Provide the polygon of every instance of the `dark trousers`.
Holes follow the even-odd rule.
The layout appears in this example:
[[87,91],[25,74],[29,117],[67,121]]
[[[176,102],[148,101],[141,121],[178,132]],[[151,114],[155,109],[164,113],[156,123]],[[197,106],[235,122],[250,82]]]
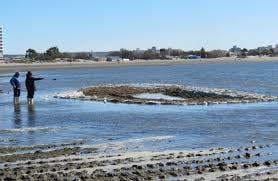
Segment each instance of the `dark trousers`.
[[20,89],[13,88],[15,89],[13,89],[14,93],[14,97],[20,97]]
[[33,98],[34,96],[34,90],[27,90],[27,98]]

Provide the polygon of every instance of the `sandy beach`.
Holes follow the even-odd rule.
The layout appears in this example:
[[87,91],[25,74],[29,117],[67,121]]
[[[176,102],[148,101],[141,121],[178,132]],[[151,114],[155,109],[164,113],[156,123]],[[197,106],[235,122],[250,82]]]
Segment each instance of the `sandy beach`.
[[164,60],[137,60],[125,62],[98,62],[83,60],[85,61],[73,62],[66,62],[44,63],[0,63],[0,73],[6,73],[18,71],[29,71],[27,70],[35,71],[39,70],[58,69],[62,69],[85,68],[102,68],[117,67],[140,66],[156,66],[154,65],[167,66],[185,64],[228,64],[243,63],[247,63],[272,62],[278,62],[278,57],[251,57],[245,58],[223,57],[225,58],[205,59],[186,59]]

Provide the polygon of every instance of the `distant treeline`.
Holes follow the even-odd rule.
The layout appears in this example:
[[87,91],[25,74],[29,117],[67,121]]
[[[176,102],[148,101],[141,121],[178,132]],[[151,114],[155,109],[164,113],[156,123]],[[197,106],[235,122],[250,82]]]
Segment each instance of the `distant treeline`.
[[[155,59],[165,59],[180,58],[185,59],[194,57],[205,58],[214,58],[236,56],[244,58],[249,55],[254,56],[277,56],[278,54],[274,49],[252,49],[248,50],[245,48],[242,49],[238,48],[234,51],[231,49],[230,51],[222,50],[218,50],[206,51],[203,47],[199,50],[186,51],[178,49],[174,49],[168,48],[169,49],[162,48],[158,50],[154,47],[147,50],[132,50],[122,49],[119,51],[114,51],[110,52],[108,56],[114,56],[119,57],[123,59],[127,59],[131,60],[140,59],[150,60]],[[69,61],[73,61],[77,59],[91,59],[96,60],[92,53],[85,52],[75,53],[61,53],[57,47],[52,47],[48,49],[43,53],[39,53],[35,50],[30,48],[26,52],[25,58],[34,61],[40,60],[43,61],[52,61],[56,59],[66,59]]]
[[124,49],[122,49],[118,51],[111,52],[110,56],[118,56],[124,59],[128,59],[132,60],[139,59],[143,59],[147,60],[154,59],[170,59],[173,57],[183,58],[185,59],[192,55],[197,56],[201,58],[210,58],[225,57],[230,56],[229,52],[228,52],[224,50],[215,50],[207,52],[206,52],[204,48],[200,50],[194,51],[185,51],[178,49],[167,49],[163,48],[158,50],[154,49],[150,49],[145,51],[138,51],[136,50],[132,51]]
[[31,48],[26,51],[25,58],[31,60],[36,60],[51,61],[57,59],[90,59],[92,58],[91,54],[85,53],[62,53],[60,52],[58,47],[51,47],[43,53],[37,53],[37,51]]

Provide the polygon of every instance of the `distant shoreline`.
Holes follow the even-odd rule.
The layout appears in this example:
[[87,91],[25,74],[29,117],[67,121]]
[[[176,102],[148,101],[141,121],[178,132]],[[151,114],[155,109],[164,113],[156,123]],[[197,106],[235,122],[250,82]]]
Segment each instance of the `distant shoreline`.
[[4,63],[0,64],[0,73],[6,73],[18,71],[35,71],[53,69],[62,69],[85,68],[101,68],[118,67],[141,66],[162,66],[164,65],[169,66],[173,65],[194,64],[225,64],[248,63],[271,62],[278,62],[278,57],[252,57],[242,58],[226,57],[221,58],[205,59],[187,59],[165,60],[137,60],[125,62],[96,62],[92,61],[74,62],[70,62],[40,63]]

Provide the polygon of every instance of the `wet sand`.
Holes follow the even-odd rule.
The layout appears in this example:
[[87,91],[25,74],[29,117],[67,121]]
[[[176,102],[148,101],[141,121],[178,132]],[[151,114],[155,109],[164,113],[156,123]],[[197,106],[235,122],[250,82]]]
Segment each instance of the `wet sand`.
[[[267,159],[268,151],[273,146],[269,145],[250,145],[245,147],[235,148],[214,148],[207,150],[185,151],[144,152],[130,152],[110,154],[99,152],[97,148],[88,146],[82,145],[52,146],[44,146],[17,148],[0,148],[0,180],[108,180],[190,180],[194,181],[209,180],[278,180],[278,159]],[[27,148],[31,150],[26,152]]]
[[272,62],[278,62],[278,57],[250,57],[242,59],[239,58],[229,57],[228,58],[224,57],[225,58],[205,59],[197,59],[191,60],[187,59],[165,60],[137,60],[126,62],[96,62],[92,61],[72,62],[67,62],[45,63],[7,63],[9,64],[0,63],[0,73],[8,73],[18,71],[29,71],[27,70],[34,71],[40,70],[59,69],[63,69],[86,68],[96,68],[117,67],[140,66],[151,66],[160,65],[169,66],[173,65],[192,64],[228,64],[243,63],[247,63]]

